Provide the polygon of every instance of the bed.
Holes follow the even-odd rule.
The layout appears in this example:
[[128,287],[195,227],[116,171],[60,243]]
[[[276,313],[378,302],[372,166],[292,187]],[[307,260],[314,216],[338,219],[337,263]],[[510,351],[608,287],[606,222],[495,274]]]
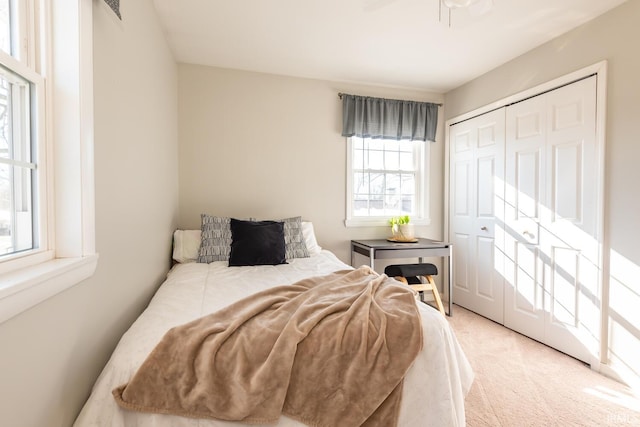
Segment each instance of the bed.
[[[200,237],[200,231],[182,231],[174,236],[174,259],[178,261],[172,268],[145,310],[122,337],[110,359],[97,380],[88,399],[74,425],[78,427],[100,426],[121,427],[129,426],[146,427],[235,427],[246,425],[238,422],[209,419],[200,419],[171,415],[139,412],[122,409],[116,402],[112,394],[113,389],[128,382],[169,329],[195,320],[209,313],[215,312],[257,293],[304,279],[352,268],[342,262],[332,253],[317,246],[311,223],[302,223],[303,238],[308,249],[307,256],[287,260],[287,264],[230,267],[228,261],[213,261],[209,263],[192,262]],[[464,400],[473,380],[472,370],[445,318],[431,307],[416,301],[422,332],[422,349],[407,372],[402,385],[402,397],[398,417],[398,426],[465,426]],[[283,414],[275,425],[282,427],[302,427],[306,425]]]

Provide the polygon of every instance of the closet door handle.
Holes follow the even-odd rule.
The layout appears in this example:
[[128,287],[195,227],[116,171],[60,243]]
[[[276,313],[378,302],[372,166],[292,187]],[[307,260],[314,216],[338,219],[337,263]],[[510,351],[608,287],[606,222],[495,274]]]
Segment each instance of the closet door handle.
[[486,231],[489,229],[485,226],[484,226],[482,227],[481,228],[482,231]]

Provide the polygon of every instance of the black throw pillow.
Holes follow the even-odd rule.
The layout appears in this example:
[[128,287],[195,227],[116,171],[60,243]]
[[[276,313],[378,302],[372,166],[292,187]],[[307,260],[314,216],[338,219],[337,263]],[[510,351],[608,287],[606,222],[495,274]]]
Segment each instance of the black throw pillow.
[[245,221],[232,218],[230,224],[232,239],[229,266],[242,266],[286,264],[285,253],[284,225],[282,222],[270,221]]

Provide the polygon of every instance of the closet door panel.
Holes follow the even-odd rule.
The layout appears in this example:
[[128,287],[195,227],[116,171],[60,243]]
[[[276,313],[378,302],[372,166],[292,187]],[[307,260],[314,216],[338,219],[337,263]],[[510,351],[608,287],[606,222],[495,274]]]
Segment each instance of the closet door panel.
[[596,77],[594,76],[547,93],[548,132],[547,139],[547,161],[549,165],[546,190],[549,209],[545,212],[541,222],[544,227],[542,246],[550,258],[547,263],[546,276],[548,283],[545,305],[548,313],[544,342],[581,360],[589,362],[591,357],[597,355],[598,345],[600,310],[598,306],[597,268],[592,267],[599,265],[599,250],[601,238],[598,234],[598,215],[602,196],[598,194],[599,170],[599,157],[596,136]]
[[595,122],[595,78],[591,77],[507,107],[507,137],[505,166],[506,186],[505,224],[508,231],[505,238],[507,247],[513,245],[516,249],[506,258],[509,265],[505,289],[505,325],[588,363],[598,350],[594,338],[600,333],[585,325],[593,325],[599,314],[593,302],[598,292],[594,287],[589,265],[597,265],[597,258],[599,237],[595,235],[598,206],[598,165]]
[[478,158],[476,165],[477,174],[476,183],[477,204],[476,209],[478,217],[491,219],[495,218],[494,181],[496,174],[496,160],[495,156]]
[[455,261],[454,266],[454,302],[460,305],[467,307],[467,301],[471,300],[473,296],[472,293],[469,268],[471,264],[476,263],[470,259],[471,251],[472,250],[470,237],[468,234],[456,233],[451,241],[453,242],[453,257]]
[[496,267],[495,258],[496,247],[495,246],[495,239],[491,237],[478,236],[476,243],[477,250],[476,255],[478,268],[477,271],[479,277],[477,291],[478,296],[484,298],[489,301],[496,301],[496,299],[502,299],[499,294],[502,290],[501,284],[495,282],[495,276],[494,271]]
[[449,239],[454,243],[454,302],[462,306],[500,323],[503,321],[503,272],[496,269],[504,264],[498,260],[502,257],[500,245],[496,245],[496,212],[502,212],[503,195],[502,190],[504,183],[503,173],[504,137],[504,108],[451,126],[449,131],[451,165],[450,180],[452,190],[450,212],[451,233]]
[[575,223],[581,223],[583,218],[583,208],[582,204],[583,192],[583,185],[582,181],[583,169],[582,161],[583,157],[583,143],[580,141],[571,142],[557,145],[553,147],[552,160],[553,169],[552,176],[552,186],[551,190],[553,195],[551,210],[554,215],[551,219],[554,222],[563,220]]
[[521,242],[515,242],[515,256],[513,260],[513,269],[514,275],[510,277],[506,285],[505,320],[504,325],[510,328],[539,341],[544,341],[544,323],[545,319],[543,306],[544,290],[542,283],[543,273],[540,260],[540,255],[537,245],[532,245]]
[[472,220],[473,197],[472,190],[472,182],[473,166],[472,161],[474,141],[472,140],[475,136],[469,127],[461,126],[450,131],[451,147],[452,153],[451,182],[452,194],[451,219],[452,229],[456,231],[448,238],[453,244],[454,273],[453,278],[453,288],[454,302],[464,306],[473,299],[470,278],[470,271],[474,262],[471,256],[473,249],[470,236]]
[[545,312],[544,307],[544,278],[541,255],[539,246],[541,210],[544,209],[545,171],[545,153],[546,103],[543,96],[538,96],[507,107],[506,113],[505,184],[505,247],[512,248],[506,255],[505,259],[507,275],[505,277],[505,326],[538,340],[542,340],[544,333]]

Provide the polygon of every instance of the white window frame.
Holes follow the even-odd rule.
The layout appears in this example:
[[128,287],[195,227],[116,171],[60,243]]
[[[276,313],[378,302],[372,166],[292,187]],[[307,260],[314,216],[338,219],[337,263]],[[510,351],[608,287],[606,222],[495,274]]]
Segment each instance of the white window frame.
[[[28,56],[32,58],[30,65],[41,70],[46,79],[42,94],[46,99],[39,112],[41,130],[43,134],[38,151],[44,153],[44,161],[39,159],[44,181],[39,189],[45,200],[38,209],[44,217],[43,224],[48,227],[41,237],[47,244],[41,244],[39,250],[3,261],[0,266],[0,323],[94,275],[98,257],[95,248],[95,209],[93,147],[93,32],[92,2],[72,0],[20,0],[33,6],[32,13],[41,12],[38,27],[31,29],[31,34],[40,38],[42,49]],[[36,49],[31,42],[26,50]]]
[[[416,185],[415,192],[416,213],[411,216],[411,222],[417,226],[430,224],[429,209],[429,198],[430,178],[428,168],[430,161],[430,141],[425,142],[419,141],[418,153],[416,161]],[[354,174],[353,161],[353,138],[349,137],[347,140],[347,147],[346,212],[345,226],[350,227],[383,226],[388,226],[389,216],[355,216],[353,213],[354,185],[353,178]]]
[[34,194],[33,219],[38,232],[32,236],[34,246],[31,250],[4,255],[0,258],[0,275],[15,270],[24,266],[44,261],[53,258],[53,254],[49,250],[49,238],[47,213],[49,204],[46,185],[48,180],[47,155],[47,143],[45,121],[45,105],[47,97],[45,93],[45,77],[46,72],[42,58],[38,57],[38,45],[44,50],[44,34],[36,28],[35,19],[42,7],[41,0],[15,0],[10,10],[12,21],[19,21],[18,25],[12,29],[10,53],[0,50],[0,61],[6,69],[31,83],[30,87],[31,97],[28,101],[31,105],[30,130],[31,136],[38,144],[37,150],[32,153],[33,157],[31,161],[37,165],[38,172],[32,185],[38,192]]
[[[20,105],[19,111],[14,104],[13,111],[14,129],[21,129],[17,132],[25,131],[30,134],[25,138],[30,141],[32,137],[37,141],[44,141],[44,127],[42,121],[37,121],[38,117],[44,117],[44,93],[45,81],[41,75],[6,53],[0,49],[0,60],[7,71],[2,71],[6,80],[11,81],[26,80],[29,84],[29,99],[23,100],[27,105],[27,109],[33,114],[29,119],[30,129],[23,129],[22,123],[17,123],[16,117],[22,116],[24,106]],[[46,206],[47,195],[45,191],[40,191],[41,186],[46,182],[46,164],[44,160],[45,153],[41,150],[30,153],[32,157],[28,163],[37,165],[38,171],[36,178],[31,186],[38,190],[31,196],[39,198],[32,207],[32,217],[40,232],[32,237],[33,244],[38,246],[25,252],[19,252],[3,255],[0,262],[0,274],[6,270],[7,261],[42,252],[47,246],[47,229],[46,216],[41,214],[35,217],[36,212],[42,212],[35,207]],[[17,164],[26,165],[23,160],[7,159],[6,164]]]

